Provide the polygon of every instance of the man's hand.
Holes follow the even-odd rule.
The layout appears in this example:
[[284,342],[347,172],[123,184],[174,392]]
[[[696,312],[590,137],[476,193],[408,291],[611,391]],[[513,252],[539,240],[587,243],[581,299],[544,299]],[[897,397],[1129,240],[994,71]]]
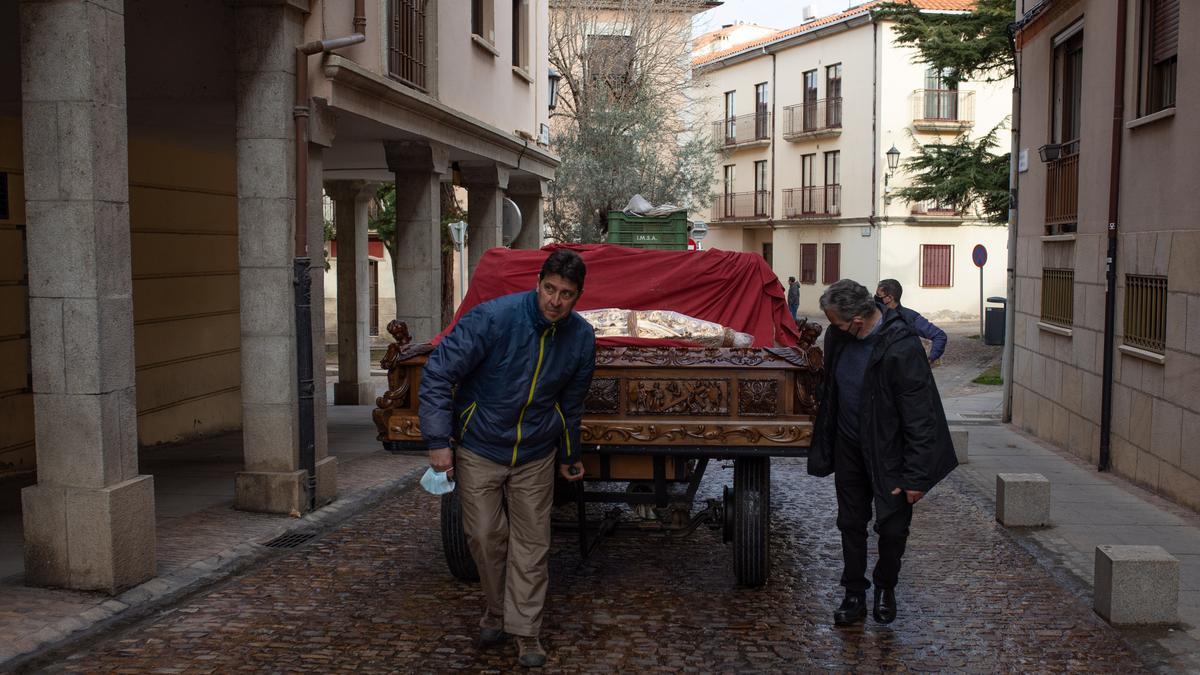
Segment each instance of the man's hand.
[[438,448],[429,451],[429,462],[431,467],[438,472],[449,472],[446,477],[453,479],[453,471],[454,467],[453,460],[453,455],[450,448]]
[[890,493],[893,495],[898,495],[904,492],[908,503],[910,504],[914,504],[920,500],[924,496],[925,492],[921,491],[896,488]]
[[581,480],[584,476],[584,467],[582,461],[578,461],[573,464],[559,464],[560,475],[569,482],[573,482]]

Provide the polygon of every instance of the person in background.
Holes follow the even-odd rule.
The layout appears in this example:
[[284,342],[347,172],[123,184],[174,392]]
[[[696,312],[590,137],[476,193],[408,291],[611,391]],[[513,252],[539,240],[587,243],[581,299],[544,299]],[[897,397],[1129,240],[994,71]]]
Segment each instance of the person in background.
[[794,276],[789,276],[789,284],[787,292],[787,303],[793,319],[798,321],[798,311],[800,291],[800,285]]
[[901,300],[903,289],[900,283],[894,279],[884,279],[878,283],[875,295],[876,299],[887,307],[898,312],[904,320],[908,322],[920,337],[929,340],[931,344],[928,360],[932,367],[944,353],[948,338],[945,332],[914,310],[901,305]]
[[[506,633],[516,636],[519,664],[530,668],[545,665],[546,653],[539,640],[549,575],[550,519],[556,472],[568,481],[582,480],[580,425],[595,360],[595,330],[573,309],[583,291],[586,267],[578,253],[567,249],[557,249],[545,260],[535,289],[486,301],[467,312],[430,355],[419,388],[421,432],[428,446],[431,467],[438,472],[454,472],[461,501],[463,525],[471,554],[478,568],[486,606],[480,622],[480,641],[485,647],[503,642]],[[451,451],[451,439],[457,440],[457,454]]]

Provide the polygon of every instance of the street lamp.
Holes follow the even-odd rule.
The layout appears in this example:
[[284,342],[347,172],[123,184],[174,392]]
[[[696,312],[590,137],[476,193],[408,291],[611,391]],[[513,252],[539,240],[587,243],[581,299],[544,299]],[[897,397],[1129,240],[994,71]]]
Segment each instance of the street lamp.
[[557,104],[559,84],[561,77],[560,73],[551,67],[548,71],[549,88],[548,107],[550,110],[554,110]]
[[893,145],[887,152],[887,162],[889,173],[894,172],[898,167],[901,152]]
[[1060,159],[1062,152],[1062,144],[1055,143],[1051,144],[1047,144],[1039,147],[1038,151],[1040,159],[1045,163],[1049,163]]

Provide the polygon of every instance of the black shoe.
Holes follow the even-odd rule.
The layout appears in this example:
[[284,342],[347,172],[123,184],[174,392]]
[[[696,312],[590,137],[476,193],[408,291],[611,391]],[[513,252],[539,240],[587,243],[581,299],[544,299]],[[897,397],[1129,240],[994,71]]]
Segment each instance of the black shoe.
[[889,624],[895,620],[897,613],[897,604],[894,589],[884,589],[876,588],[874,594],[874,601],[873,616],[876,622],[883,624]]
[[834,624],[837,626],[846,626],[865,621],[866,613],[865,592],[856,593],[848,591],[845,595],[841,604],[834,613]]

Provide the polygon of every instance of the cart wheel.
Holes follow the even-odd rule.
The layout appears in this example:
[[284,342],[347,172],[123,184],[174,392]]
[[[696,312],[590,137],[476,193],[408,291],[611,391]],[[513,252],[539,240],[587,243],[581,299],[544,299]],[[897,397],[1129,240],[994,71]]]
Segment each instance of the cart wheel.
[[734,571],[737,582],[741,585],[749,587],[759,587],[765,584],[769,571],[770,459],[765,457],[753,458],[740,458],[735,461],[733,499],[733,539]]
[[455,578],[464,581],[479,581],[479,575],[477,567],[470,553],[463,525],[461,503],[458,490],[441,495],[441,529],[443,549],[449,570]]

